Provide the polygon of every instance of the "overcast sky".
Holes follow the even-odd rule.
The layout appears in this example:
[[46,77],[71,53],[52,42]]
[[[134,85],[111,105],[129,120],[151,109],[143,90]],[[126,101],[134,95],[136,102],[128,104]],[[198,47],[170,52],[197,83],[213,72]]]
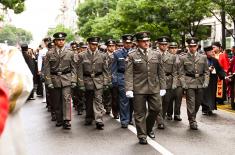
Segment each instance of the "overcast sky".
[[33,37],[34,41],[31,46],[37,47],[42,39],[46,34],[48,30],[49,27],[51,27],[55,26],[55,21],[56,17],[59,13],[59,9],[61,5],[61,1],[59,0],[26,0],[25,2],[26,8],[24,12],[18,15],[13,15],[12,18],[12,24],[16,26],[17,27],[23,28],[29,31],[33,34]]

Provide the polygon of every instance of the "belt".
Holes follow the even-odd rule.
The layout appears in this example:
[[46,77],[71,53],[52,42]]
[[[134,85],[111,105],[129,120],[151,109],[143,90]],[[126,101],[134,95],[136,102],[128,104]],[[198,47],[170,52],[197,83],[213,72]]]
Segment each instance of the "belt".
[[203,74],[187,74],[186,72],[186,76],[192,77],[195,78],[203,76]]
[[123,70],[117,70],[118,73],[120,73],[124,74],[126,72]]
[[165,76],[169,76],[173,74],[170,73],[165,73]]
[[103,74],[102,72],[98,72],[98,73],[87,74],[83,74],[83,76],[88,77],[92,77],[90,78],[96,77]]
[[71,73],[71,71],[65,71],[61,72],[51,72],[51,75],[61,75]]

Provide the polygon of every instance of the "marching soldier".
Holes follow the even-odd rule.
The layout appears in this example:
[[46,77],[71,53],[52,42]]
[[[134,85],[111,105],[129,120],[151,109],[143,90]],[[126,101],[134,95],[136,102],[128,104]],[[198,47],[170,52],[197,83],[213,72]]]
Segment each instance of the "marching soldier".
[[173,111],[174,108],[174,120],[176,121],[180,121],[182,120],[180,116],[180,111],[181,105],[183,94],[183,90],[180,78],[182,75],[182,71],[180,69],[182,68],[181,65],[180,59],[178,53],[177,55],[178,49],[178,44],[175,42],[171,42],[169,45],[169,52],[174,55],[176,56],[175,67],[176,65],[177,77],[176,87],[172,92],[172,96],[168,107],[167,114],[167,118],[170,119],[168,118],[172,119]]
[[[103,101],[106,112],[106,114],[110,114],[111,109],[112,107],[112,112],[114,116],[118,116],[117,102],[116,102],[112,100],[113,98],[113,92],[112,88],[111,88],[107,89],[107,90],[103,92]],[[111,68],[113,60],[113,52],[115,51],[116,47],[116,42],[114,40],[110,39],[104,44],[107,46],[107,51],[106,53],[108,57],[108,67],[110,74],[111,72]],[[111,73],[110,75],[110,82],[111,80]]]
[[116,50],[118,50],[124,47],[122,39],[120,39],[116,41]]
[[71,122],[71,87],[76,87],[76,71],[74,59],[74,53],[69,49],[64,46],[65,44],[65,39],[67,35],[66,33],[62,32],[58,32],[53,35],[53,36],[55,40],[55,48],[54,48],[47,52],[46,56],[45,69],[45,81],[49,89],[53,89],[53,97],[56,108],[56,119],[57,121],[56,126],[58,127],[63,126],[64,129],[70,129],[71,127],[70,120]]
[[189,50],[187,54],[181,58],[182,64],[183,69],[182,67],[183,74],[182,78],[183,82],[183,87],[186,91],[186,97],[187,111],[190,128],[194,130],[197,130],[198,128],[196,120],[196,115],[198,111],[200,106],[203,102],[203,94],[204,88],[208,87],[209,81],[209,69],[206,56],[198,53],[197,50],[197,44],[198,40],[195,38],[188,38],[187,41]]
[[78,84],[80,89],[85,90],[86,116],[85,121],[85,125],[91,125],[94,118],[96,123],[96,128],[100,130],[103,130],[104,125],[103,120],[103,115],[105,111],[102,101],[103,89],[107,89],[110,85],[108,67],[108,59],[106,54],[102,53],[98,50],[98,45],[100,38],[98,37],[91,37],[87,39],[89,46],[87,50],[79,55],[79,60],[80,64],[78,70]]
[[[78,88],[76,87],[74,88],[72,88],[72,95],[73,105],[76,111],[77,109],[78,111],[79,97],[78,92]],[[78,46],[77,42],[74,41],[70,43],[71,52],[72,51],[74,52],[74,56],[75,60],[76,68],[78,68],[78,53],[77,44]],[[80,111],[78,113],[80,116]]]
[[[122,36],[122,39],[124,43],[124,48],[119,49],[119,50],[114,53],[114,57],[112,67],[112,81],[113,87],[118,87],[119,91],[118,89],[119,100],[120,114],[121,127],[123,128],[127,128],[128,126],[128,124],[132,124],[132,120],[133,106],[131,100],[132,99],[127,98],[126,94],[124,93],[126,92],[125,87],[125,79],[124,75],[125,71],[125,59],[126,59],[128,54],[131,50],[133,38],[133,36],[129,34],[126,34]],[[114,116],[114,118],[116,117],[118,116]]]
[[[150,43],[149,32],[140,32],[135,35],[137,40],[138,48],[128,54],[127,60],[127,66],[125,74],[125,83],[126,93],[127,97],[134,97],[134,115],[137,132],[137,136],[140,144],[147,144],[147,134],[151,138],[156,138],[152,129],[154,125],[156,117],[161,111],[161,99],[160,95],[164,95],[166,87],[165,75],[162,62],[160,53],[157,53],[149,48]],[[147,101],[148,107],[148,111],[147,113],[146,103]]]
[[[164,129],[165,128],[164,126],[163,119],[165,119],[166,113],[172,97],[173,89],[177,88],[176,87],[176,75],[177,75],[175,63],[176,58],[175,57],[173,54],[169,53],[168,48],[169,38],[165,36],[163,36],[157,39],[159,47],[159,52],[162,57],[163,66],[165,74],[166,80],[166,93],[162,98],[162,112],[160,116],[160,120],[161,120],[158,125],[159,130],[160,129]],[[171,120],[173,118],[167,118]]]
[[81,53],[87,50],[87,44],[83,43],[85,42],[80,42],[78,45],[79,49],[79,53]]

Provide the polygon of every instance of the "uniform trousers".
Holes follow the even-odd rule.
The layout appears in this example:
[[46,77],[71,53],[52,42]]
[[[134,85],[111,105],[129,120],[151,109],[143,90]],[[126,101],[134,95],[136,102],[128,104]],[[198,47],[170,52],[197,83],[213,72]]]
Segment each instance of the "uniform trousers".
[[103,122],[103,116],[105,112],[104,106],[102,102],[103,89],[97,89],[93,90],[87,90],[85,91],[85,95],[86,101],[85,99],[86,111],[86,121],[91,121],[95,119],[96,123],[101,122]]
[[71,87],[69,86],[65,86],[67,87],[58,88],[54,88],[53,91],[53,97],[55,105],[55,109],[57,122],[62,122],[63,120],[70,121],[71,119]]
[[[152,131],[153,125],[154,127],[155,120],[157,116],[160,112],[162,108],[159,92],[155,94],[134,94],[133,106],[134,110],[134,116],[137,132],[137,137],[140,138],[146,138],[148,133],[148,132]],[[148,105],[148,108],[145,106]]]
[[196,115],[198,111],[200,106],[203,102],[203,92],[204,92],[203,88],[196,88],[198,89],[188,88],[190,89],[186,89],[186,97],[187,111],[188,119],[190,123],[195,122],[196,122]]
[[166,115],[171,117],[173,114],[173,108],[174,110],[174,116],[180,116],[180,111],[182,99],[183,93],[183,88],[181,87],[177,87],[176,89],[172,90],[172,97],[168,107],[167,113],[168,114]]

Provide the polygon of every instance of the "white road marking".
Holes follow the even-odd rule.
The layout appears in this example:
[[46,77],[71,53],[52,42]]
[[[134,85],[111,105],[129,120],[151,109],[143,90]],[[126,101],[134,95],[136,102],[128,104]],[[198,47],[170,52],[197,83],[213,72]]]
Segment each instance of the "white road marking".
[[[148,137],[147,140],[148,140],[148,144],[152,146],[152,147],[163,155],[173,155],[173,153],[172,153],[161,145],[155,141]],[[137,135],[137,132],[135,127],[131,125],[128,125],[128,129],[136,135]],[[119,118],[118,120],[115,121],[118,121],[120,124],[120,122]],[[113,117],[111,113],[110,115],[112,117]]]

